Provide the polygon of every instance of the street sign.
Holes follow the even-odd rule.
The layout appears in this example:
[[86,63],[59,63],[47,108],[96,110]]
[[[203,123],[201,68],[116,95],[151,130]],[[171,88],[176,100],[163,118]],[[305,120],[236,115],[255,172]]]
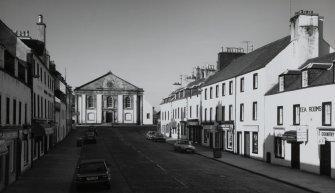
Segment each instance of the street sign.
[[326,138],[319,138],[318,141],[319,146],[320,145],[324,145],[326,140],[324,139]]

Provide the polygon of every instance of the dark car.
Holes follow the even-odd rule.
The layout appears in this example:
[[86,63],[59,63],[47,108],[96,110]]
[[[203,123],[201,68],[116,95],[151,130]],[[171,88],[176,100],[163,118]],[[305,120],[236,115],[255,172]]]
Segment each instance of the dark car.
[[148,131],[146,134],[146,139],[147,139],[151,140],[153,137],[157,132],[155,131]]
[[166,139],[164,135],[160,133],[155,133],[152,137],[152,141],[159,142],[166,142]]
[[96,137],[96,133],[93,131],[86,131],[84,136],[83,141],[85,144],[95,143],[97,142]]
[[107,187],[108,189],[112,186],[110,181],[111,177],[110,171],[104,159],[90,159],[86,160],[81,160],[78,164],[76,169],[76,173],[75,178],[76,176],[75,183],[77,187],[77,188],[81,188],[81,186],[86,185],[103,185]]

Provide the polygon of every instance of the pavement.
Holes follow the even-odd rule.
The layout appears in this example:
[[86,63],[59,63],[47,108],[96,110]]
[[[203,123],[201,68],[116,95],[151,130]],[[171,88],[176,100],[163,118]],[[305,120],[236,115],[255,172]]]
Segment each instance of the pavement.
[[78,137],[80,131],[76,130],[72,130],[66,138],[61,142],[56,145],[53,149],[42,157],[33,163],[33,167],[21,175],[17,181],[11,184],[5,188],[4,193],[58,193],[69,192],[71,188],[75,169],[80,153],[81,148],[76,146],[76,137]]
[[[223,151],[221,152],[223,157],[219,158],[213,158],[213,151],[211,148],[199,145],[195,145],[196,147],[196,154],[206,157],[210,159],[218,161],[231,166],[235,167],[278,181],[306,190],[313,192],[331,193],[335,193],[335,180],[328,177],[306,172],[299,170],[283,166],[267,163],[263,161],[250,158]],[[168,138],[166,142],[172,144],[177,140],[175,139]]]

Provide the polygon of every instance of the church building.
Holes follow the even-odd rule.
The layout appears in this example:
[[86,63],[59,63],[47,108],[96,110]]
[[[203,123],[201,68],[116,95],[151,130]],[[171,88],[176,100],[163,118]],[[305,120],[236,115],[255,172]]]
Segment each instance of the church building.
[[77,88],[74,90],[75,94],[76,113],[77,117],[76,118],[77,124],[100,124],[104,123],[109,124],[153,124],[153,107],[144,98],[144,90],[128,82],[117,76],[110,71],[106,74]]

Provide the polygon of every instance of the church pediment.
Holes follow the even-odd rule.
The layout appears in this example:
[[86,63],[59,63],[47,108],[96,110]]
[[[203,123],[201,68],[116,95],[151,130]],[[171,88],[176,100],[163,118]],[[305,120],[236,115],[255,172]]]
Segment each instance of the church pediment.
[[76,90],[105,90],[132,91],[136,90],[140,91],[141,90],[142,92],[142,89],[137,87],[134,85],[126,81],[115,75],[111,72],[108,73],[88,83],[76,88]]

